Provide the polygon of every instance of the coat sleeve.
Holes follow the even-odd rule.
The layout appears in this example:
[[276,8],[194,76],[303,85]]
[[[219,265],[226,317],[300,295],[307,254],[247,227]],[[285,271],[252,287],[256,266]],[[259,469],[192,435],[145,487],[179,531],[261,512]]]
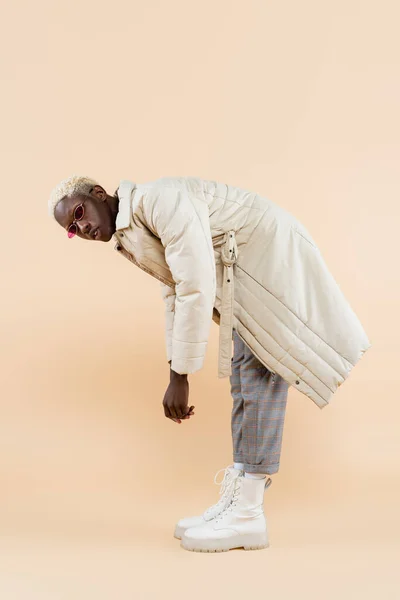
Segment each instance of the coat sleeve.
[[216,290],[215,262],[210,227],[208,205],[197,197],[189,195],[185,190],[178,188],[158,187],[148,190],[143,200],[143,210],[147,225],[160,240],[165,250],[165,258],[175,283],[174,315],[168,317],[171,329],[170,344],[171,369],[180,374],[192,373],[201,369],[203,365],[212,321]]
[[160,281],[161,290],[161,294],[164,302],[165,308],[165,340],[167,360],[168,362],[172,360],[172,337],[174,317],[175,303],[176,296],[175,289],[167,285]]

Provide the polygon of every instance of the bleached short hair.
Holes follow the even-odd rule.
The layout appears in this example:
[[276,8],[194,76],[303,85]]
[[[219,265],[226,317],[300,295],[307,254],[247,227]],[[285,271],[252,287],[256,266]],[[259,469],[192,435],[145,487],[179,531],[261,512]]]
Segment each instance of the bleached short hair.
[[51,192],[48,204],[49,215],[55,219],[55,209],[58,203],[65,197],[72,197],[76,195],[88,195],[91,188],[97,185],[101,185],[96,181],[88,177],[73,174],[59,183]]

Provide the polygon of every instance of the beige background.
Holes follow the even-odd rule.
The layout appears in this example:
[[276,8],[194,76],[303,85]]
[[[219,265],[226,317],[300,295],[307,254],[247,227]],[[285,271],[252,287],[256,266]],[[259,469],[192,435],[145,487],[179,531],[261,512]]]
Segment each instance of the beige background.
[[[398,574],[400,475],[399,330],[399,234],[400,82],[399,7],[395,0],[212,1],[51,2],[39,1],[2,4],[2,234],[0,480],[0,597],[8,600],[127,599],[228,597],[319,598],[399,598]],[[166,175],[193,175],[220,180],[262,193],[294,214],[312,233],[339,285],[367,331],[373,345],[323,411],[291,387],[289,394],[280,469],[264,498],[271,543],[269,550],[208,555],[186,552],[171,535],[177,519],[199,513],[219,498],[214,473],[231,462],[230,414],[231,400],[228,379],[217,379],[218,326],[213,325],[204,369],[189,377],[191,402],[197,415],[179,426],[164,417],[162,402],[169,375],[164,346],[164,317],[158,282],[123,259],[109,245],[68,239],[47,214],[47,198],[53,186],[73,172],[94,177],[112,194],[123,177],[142,182]]]

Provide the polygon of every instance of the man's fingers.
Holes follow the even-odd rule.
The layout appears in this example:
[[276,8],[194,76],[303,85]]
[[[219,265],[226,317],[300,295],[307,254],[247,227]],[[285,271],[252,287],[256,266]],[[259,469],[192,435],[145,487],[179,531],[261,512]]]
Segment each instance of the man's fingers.
[[190,406],[192,407],[188,408],[186,414],[185,412],[185,416],[187,416],[193,414],[193,412],[194,406]]
[[170,410],[170,415],[171,413],[172,418],[177,419],[179,419],[180,418],[176,411],[174,406],[172,406],[168,409]]
[[183,418],[187,418],[194,415],[194,412],[192,408],[189,409],[189,410]]
[[167,404],[163,404],[164,411],[165,417],[170,419],[175,422],[179,424],[182,420],[190,418],[190,416],[194,415],[193,408],[194,410],[194,406],[191,406],[187,413],[180,416],[179,417],[178,412],[173,406],[169,407]]
[[164,405],[164,413],[166,417],[171,419],[172,418],[173,418],[167,405]]

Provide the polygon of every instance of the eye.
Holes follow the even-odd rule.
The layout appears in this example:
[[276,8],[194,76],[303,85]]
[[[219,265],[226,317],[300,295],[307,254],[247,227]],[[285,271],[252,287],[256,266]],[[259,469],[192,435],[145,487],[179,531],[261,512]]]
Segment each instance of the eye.
[[82,219],[84,213],[84,209],[82,204],[76,207],[74,213],[74,220],[78,220]]

